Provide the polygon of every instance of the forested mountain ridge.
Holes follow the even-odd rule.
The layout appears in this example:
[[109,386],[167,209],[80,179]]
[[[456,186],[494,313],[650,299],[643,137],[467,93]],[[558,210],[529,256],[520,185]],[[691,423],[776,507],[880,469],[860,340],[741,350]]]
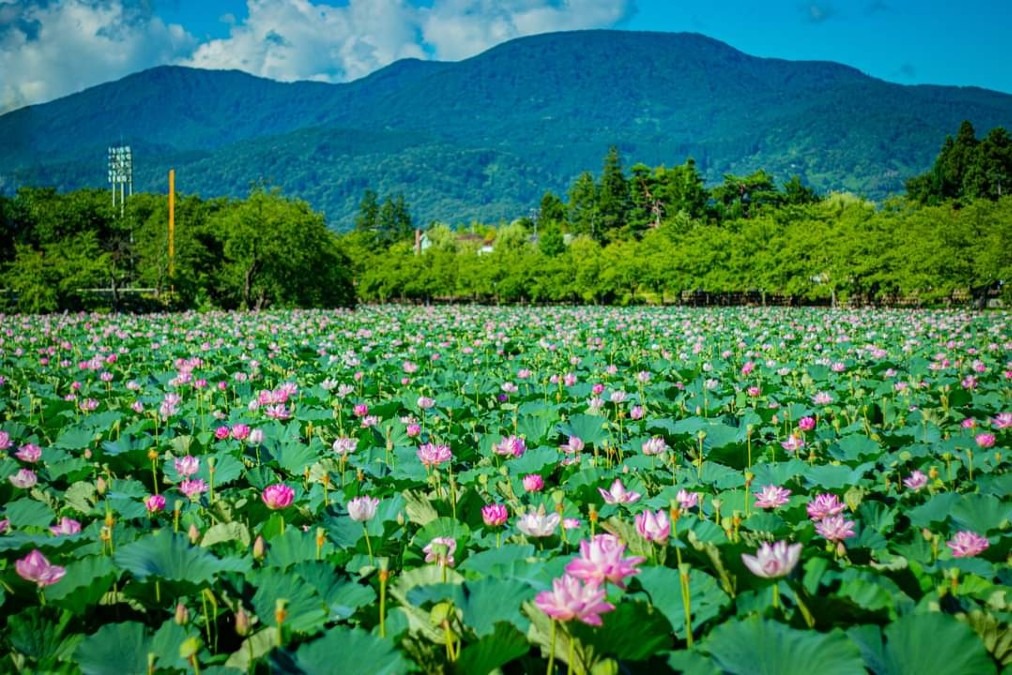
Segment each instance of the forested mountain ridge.
[[782,182],[795,175],[819,191],[849,190],[874,199],[903,191],[904,181],[930,168],[941,139],[967,119],[979,130],[1012,125],[1012,96],[976,88],[896,85],[877,80],[841,64],[755,58],[702,35],[583,30],[517,39],[456,64],[404,60],[350,84],[279,83],[236,72],[159,67],[55,101],[0,115],[0,189],[9,193],[21,185],[53,185],[62,190],[106,184],[106,146],[123,143],[133,146],[136,191],[165,191],[168,167],[177,169],[179,191],[205,196],[247,194],[251,183],[262,181],[305,200],[339,230],[349,228],[364,190],[404,195],[419,223],[509,220],[535,209],[545,190],[563,191],[581,171],[598,165],[610,146],[617,146],[628,163],[678,165],[691,155],[705,180],[718,184],[726,173],[746,174],[763,167]]

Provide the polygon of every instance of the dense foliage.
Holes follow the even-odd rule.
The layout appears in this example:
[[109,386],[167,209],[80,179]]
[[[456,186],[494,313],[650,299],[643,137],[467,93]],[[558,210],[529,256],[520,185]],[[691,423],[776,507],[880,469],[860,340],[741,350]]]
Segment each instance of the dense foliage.
[[918,201],[937,204],[947,201],[961,202],[976,199],[998,199],[1009,194],[1012,186],[1012,139],[1003,126],[992,129],[983,140],[977,139],[973,125],[968,121],[963,121],[955,138],[948,136],[931,170],[908,181],[907,188],[909,195]]
[[286,199],[276,192],[254,189],[245,200],[203,200],[191,195],[177,200],[173,261],[168,258],[168,197],[140,193],[128,199],[126,209],[114,208],[108,191],[82,190],[62,195],[51,189],[22,188],[11,200],[0,197],[0,286],[5,289],[4,303],[25,313],[100,307],[109,309],[188,308],[342,307],[356,304],[349,262],[323,219],[302,202]]
[[[343,238],[356,268],[357,289],[363,300],[467,300],[490,302],[664,303],[669,302],[764,302],[930,304],[974,301],[981,305],[1012,276],[1012,198],[947,200],[933,206],[898,198],[878,206],[849,195],[832,194],[822,199],[796,177],[779,186],[765,170],[746,176],[726,175],[723,184],[707,190],[694,163],[651,169],[640,163],[625,173],[617,148],[607,154],[599,178],[585,171],[569,187],[566,199],[548,191],[534,216],[494,228],[476,225],[460,232],[440,223],[427,229],[423,246],[413,246],[409,235],[387,247],[360,228]],[[999,180],[1012,179],[1012,170],[992,173]]]
[[244,197],[252,181],[262,180],[310,203],[336,230],[350,230],[361,194],[369,187],[381,194],[406,194],[418,222],[513,219],[530,211],[546,189],[561,192],[612,145],[649,166],[679,162],[690,155],[707,185],[718,185],[726,173],[748,175],[762,168],[780,177],[796,176],[819,191],[846,190],[876,200],[902,192],[905,180],[930,168],[939,140],[967,118],[979,129],[1012,128],[1012,96],[973,88],[899,86],[875,80],[843,65],[753,58],[702,35],[580,31],[517,39],[460,63],[399,62],[362,80],[342,85],[273,82],[238,73],[160,67],[53,102],[0,116],[0,192],[26,185],[52,185],[63,191],[106,184],[106,146],[121,141],[133,147],[138,190],[164,193],[167,169],[174,166],[187,193]]
[[1012,664],[1011,566],[1012,314],[787,310],[406,308],[368,307],[353,313],[320,311],[106,316],[79,314],[4,318],[0,370],[0,670],[30,673],[489,673],[644,673],[993,675]]

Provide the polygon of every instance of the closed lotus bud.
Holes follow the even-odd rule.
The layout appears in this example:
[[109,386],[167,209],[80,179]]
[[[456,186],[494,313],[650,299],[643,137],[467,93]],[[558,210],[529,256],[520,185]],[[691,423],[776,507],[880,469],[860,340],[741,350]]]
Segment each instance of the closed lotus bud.
[[177,625],[184,626],[188,624],[189,620],[189,612],[186,606],[182,602],[178,602],[175,611],[175,621]]
[[929,476],[932,480],[936,480],[939,476],[939,472],[937,468],[932,466],[929,470]]
[[404,515],[402,512],[398,512],[396,519],[396,523],[397,522],[399,526],[403,526],[406,523]]
[[104,495],[107,490],[107,484],[104,478],[100,476],[96,481],[96,490],[99,495]]
[[921,531],[922,537],[927,541],[931,541],[934,537],[934,536],[930,529],[924,527]]
[[257,560],[261,560],[264,558],[266,551],[266,545],[265,541],[261,535],[258,535],[253,544],[253,557]]
[[90,448],[85,450],[83,454],[83,455],[85,459],[90,460],[92,457],[92,452]]
[[200,538],[200,532],[196,525],[191,523],[188,532],[188,536],[191,544],[197,544]]
[[158,458],[158,451],[153,448],[148,451],[147,456],[150,462],[155,462]]
[[250,631],[250,618],[241,605],[235,614],[235,631],[240,637],[244,637],[248,635]]
[[187,660],[194,658],[200,650],[201,643],[198,637],[189,637],[180,644],[179,651],[180,658]]

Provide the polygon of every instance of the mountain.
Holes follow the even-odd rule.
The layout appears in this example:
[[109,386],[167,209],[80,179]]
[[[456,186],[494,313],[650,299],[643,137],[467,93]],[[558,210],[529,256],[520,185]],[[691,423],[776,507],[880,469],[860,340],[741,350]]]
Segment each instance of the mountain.
[[1012,124],[1012,96],[977,88],[896,85],[872,78],[848,66],[826,62],[798,62],[752,57],[703,35],[580,30],[511,40],[465,61],[451,63],[404,60],[349,84],[280,83],[237,72],[158,67],[45,104],[25,108],[0,116],[0,191],[26,184],[47,184],[63,189],[106,184],[106,147],[122,143],[133,147],[135,190],[165,191],[168,167],[177,169],[177,189],[190,194],[243,196],[257,180],[281,187],[285,194],[304,198],[340,230],[349,226],[366,187],[383,194],[403,193],[419,221],[493,221],[529,214],[547,188],[562,193],[581,170],[598,171],[609,146],[618,146],[626,164],[678,165],[691,155],[708,182],[719,183],[725,173],[746,174],[763,167],[783,182],[795,174],[820,191],[850,190],[874,199],[902,191],[904,180],[929,168],[944,138],[968,118],[979,132]]

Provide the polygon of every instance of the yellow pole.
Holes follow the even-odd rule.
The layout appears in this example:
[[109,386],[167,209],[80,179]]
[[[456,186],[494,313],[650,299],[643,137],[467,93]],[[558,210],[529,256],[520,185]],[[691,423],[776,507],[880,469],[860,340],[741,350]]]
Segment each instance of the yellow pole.
[[168,205],[169,210],[168,231],[168,273],[170,280],[174,274],[174,261],[175,249],[174,245],[175,223],[174,215],[175,201],[175,174],[174,169],[169,169],[169,182]]

